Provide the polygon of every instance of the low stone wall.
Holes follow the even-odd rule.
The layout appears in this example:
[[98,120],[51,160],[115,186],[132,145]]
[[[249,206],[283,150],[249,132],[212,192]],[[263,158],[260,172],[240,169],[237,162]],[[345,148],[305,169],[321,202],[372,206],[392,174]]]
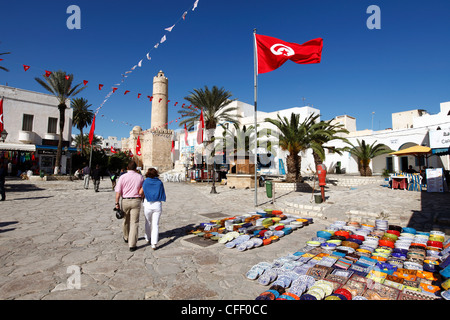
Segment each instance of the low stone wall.
[[373,184],[377,183],[381,184],[386,182],[385,181],[383,177],[379,176],[364,177],[360,176],[337,175],[330,175],[332,176],[328,176],[326,180],[327,184],[329,184],[337,186],[346,186],[350,187],[357,186]]
[[44,176],[42,179],[41,177],[37,175],[32,175],[34,176],[30,176],[29,179],[31,181],[73,181],[75,177],[71,176],[60,176],[56,175],[48,176]]
[[294,203],[284,203],[286,206],[283,211],[286,213],[295,215],[300,216],[306,216],[311,217],[324,218],[324,214],[323,212],[325,207],[323,206],[309,204],[311,205],[306,205]]

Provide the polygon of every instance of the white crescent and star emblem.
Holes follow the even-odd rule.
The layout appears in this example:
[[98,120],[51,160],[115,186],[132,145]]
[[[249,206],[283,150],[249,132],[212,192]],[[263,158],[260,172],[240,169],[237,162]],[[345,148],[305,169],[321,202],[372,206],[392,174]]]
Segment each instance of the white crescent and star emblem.
[[294,55],[295,53],[295,51],[291,48],[283,44],[275,44],[270,48],[271,52],[275,55],[283,55],[288,57]]

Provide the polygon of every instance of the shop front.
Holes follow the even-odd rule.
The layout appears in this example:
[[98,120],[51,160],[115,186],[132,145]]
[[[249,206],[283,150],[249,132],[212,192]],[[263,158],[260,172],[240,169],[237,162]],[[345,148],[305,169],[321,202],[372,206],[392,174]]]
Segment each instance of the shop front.
[[[39,167],[40,171],[42,171],[46,174],[53,174],[55,166],[57,150],[57,146],[47,145],[36,145],[36,149],[39,160]],[[76,148],[69,148],[68,146],[64,146],[62,150],[62,154],[60,168],[60,174],[69,174],[71,171],[71,157],[72,153],[78,152]]]

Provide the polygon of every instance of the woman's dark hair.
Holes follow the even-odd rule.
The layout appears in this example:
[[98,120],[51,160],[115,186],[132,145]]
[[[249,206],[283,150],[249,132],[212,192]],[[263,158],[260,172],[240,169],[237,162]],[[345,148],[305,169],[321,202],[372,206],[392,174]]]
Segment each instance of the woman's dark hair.
[[148,178],[154,178],[159,177],[158,171],[154,168],[149,168],[146,174],[144,175]]

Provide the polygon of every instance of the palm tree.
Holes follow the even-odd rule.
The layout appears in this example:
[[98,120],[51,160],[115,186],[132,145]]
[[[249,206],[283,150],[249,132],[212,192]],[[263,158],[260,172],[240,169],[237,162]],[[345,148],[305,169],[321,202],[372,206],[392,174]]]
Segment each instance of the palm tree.
[[315,165],[316,169],[318,164],[321,164],[325,159],[325,150],[331,150],[337,154],[341,155],[345,148],[336,148],[332,146],[326,146],[325,144],[333,140],[339,139],[345,141],[343,142],[348,142],[348,140],[340,134],[347,134],[350,132],[346,129],[345,129],[343,124],[331,124],[332,120],[326,121],[322,121],[315,123],[315,120],[320,116],[318,115],[312,118],[312,122],[308,131],[310,147],[312,148]]
[[301,181],[300,169],[301,165],[301,157],[299,156],[299,152],[306,149],[306,144],[304,140],[305,135],[301,133],[302,131],[299,114],[292,113],[290,119],[286,117],[281,118],[279,114],[277,115],[277,119],[266,118],[265,121],[274,125],[280,130],[279,145],[281,149],[289,152],[286,161],[287,170],[286,181],[289,182],[297,182]]
[[[335,139],[342,139],[346,142],[346,139],[337,135],[339,133],[347,133],[349,132],[340,125],[332,125],[330,121],[323,121],[317,122],[320,115],[316,114],[312,114],[306,118],[303,122],[300,122],[300,114],[296,114],[292,113],[290,119],[286,117],[281,118],[278,114],[278,120],[269,118],[266,118],[265,121],[273,124],[280,130],[281,134],[279,138],[279,144],[282,150],[287,150],[289,153],[286,160],[287,169],[286,182],[301,182],[301,164],[302,160],[299,153],[308,149],[312,149],[316,165],[325,159],[325,149],[332,149],[324,144]],[[343,149],[334,150],[341,154]]]
[[[78,148],[79,145],[81,148],[81,152],[85,154],[89,153],[90,149],[90,148],[86,147],[89,145],[89,134],[85,134],[83,135],[79,134],[78,136],[77,134],[73,140]],[[101,148],[102,140],[100,137],[94,134],[92,145],[96,147]]]
[[[77,127],[80,131],[80,136],[84,136],[83,133],[83,129],[92,123],[94,115],[93,111],[88,109],[93,105],[87,103],[89,102],[83,98],[76,98],[72,100],[71,105],[73,109],[73,125]],[[81,148],[84,152],[84,144],[81,140]]]
[[[203,114],[207,136],[206,135],[207,148],[211,148],[209,153],[214,159],[214,148],[211,143],[214,139],[215,130],[218,124],[223,122],[238,123],[238,118],[242,117],[235,112],[239,109],[236,107],[230,106],[230,103],[236,100],[231,100],[232,93],[214,85],[211,91],[206,85],[203,89],[194,89],[188,97],[183,98],[193,104],[194,108],[188,110],[184,109],[177,111],[185,118],[179,122],[180,127],[186,125],[188,130],[194,127],[195,122],[198,121],[201,110],[203,110]],[[213,183],[211,193],[216,193],[215,189],[214,168],[213,169]]]
[[59,135],[59,139],[55,164],[56,168],[60,166],[61,161],[63,138],[63,133],[65,121],[65,109],[67,108],[66,103],[67,100],[75,96],[87,87],[83,87],[79,88],[81,83],[76,85],[72,87],[73,78],[72,74],[67,75],[66,72],[59,70],[60,71],[52,72],[48,77],[44,77],[44,80],[36,77],[35,80],[44,88],[56,97],[58,101],[59,119],[59,124],[60,130]]
[[[6,68],[2,66],[0,66],[0,69],[5,71],[8,72],[9,72],[9,69]],[[2,55],[10,54],[10,52],[6,52],[4,53],[0,53],[0,57]]]
[[351,149],[347,147],[346,151],[348,151],[358,159],[358,166],[361,176],[372,176],[372,171],[369,166],[372,159],[380,155],[386,154],[394,151],[389,148],[389,147],[383,144],[376,144],[377,141],[375,141],[370,145],[366,144],[365,140],[360,141],[357,139],[358,146],[355,146],[349,142],[348,142],[352,147]]

